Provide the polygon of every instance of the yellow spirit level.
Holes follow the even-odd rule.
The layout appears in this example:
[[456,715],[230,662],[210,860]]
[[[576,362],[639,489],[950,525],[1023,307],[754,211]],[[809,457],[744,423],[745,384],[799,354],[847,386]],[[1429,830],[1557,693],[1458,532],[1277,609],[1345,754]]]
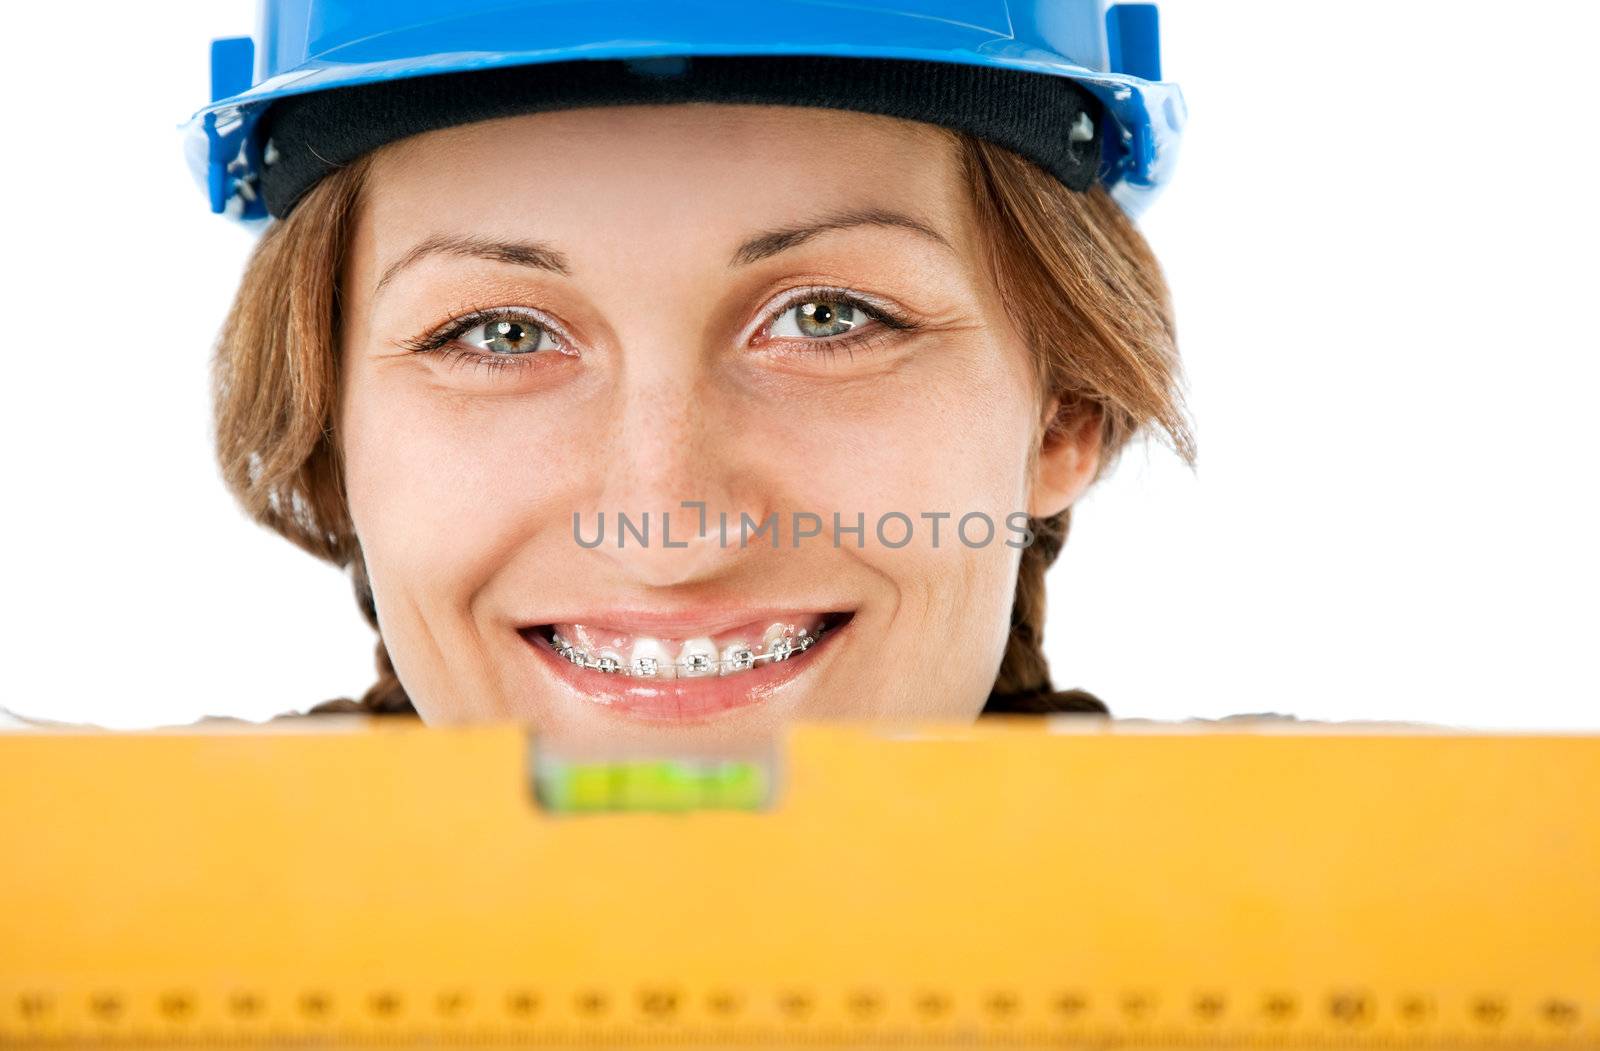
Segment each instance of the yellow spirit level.
[[802,725],[765,753],[720,759],[558,756],[517,726],[453,729],[331,717],[317,728],[0,735],[0,1046],[211,1046],[480,1045],[881,1046],[1600,1048],[1600,737],[1278,727],[1142,727],[1096,721],[1014,721],[908,731]]

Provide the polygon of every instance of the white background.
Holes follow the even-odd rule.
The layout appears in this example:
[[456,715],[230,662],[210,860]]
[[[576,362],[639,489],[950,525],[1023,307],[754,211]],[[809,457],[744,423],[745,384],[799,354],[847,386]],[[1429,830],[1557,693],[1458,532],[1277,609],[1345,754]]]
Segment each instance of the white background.
[[[1058,685],[1091,688],[1120,715],[1168,719],[1272,711],[1325,719],[1401,719],[1490,728],[1600,728],[1595,402],[1600,366],[1594,326],[1597,224],[1592,43],[1600,34],[1593,4],[1164,2],[1166,74],[1184,85],[1192,117],[1177,181],[1143,222],[1175,289],[1202,459],[1192,474],[1161,449],[1137,449],[1084,504],[1052,581],[1049,645]],[[341,575],[242,519],[222,487],[210,455],[206,362],[252,236],[211,214],[183,164],[176,126],[206,99],[208,39],[254,29],[249,0],[190,0],[184,3],[31,5],[9,19],[3,68],[6,364],[0,404],[5,473],[2,706],[30,716],[119,727],[184,722],[209,713],[259,718],[362,690],[371,679],[371,640]]]

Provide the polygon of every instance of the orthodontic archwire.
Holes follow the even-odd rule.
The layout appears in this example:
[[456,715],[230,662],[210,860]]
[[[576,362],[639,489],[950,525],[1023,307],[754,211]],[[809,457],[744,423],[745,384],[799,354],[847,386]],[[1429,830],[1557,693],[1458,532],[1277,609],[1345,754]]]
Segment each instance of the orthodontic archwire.
[[675,662],[665,662],[653,657],[641,657],[627,661],[608,656],[595,656],[575,646],[556,632],[551,631],[551,641],[558,654],[576,666],[609,674],[618,674],[646,678],[658,677],[663,664],[691,677],[709,675],[725,667],[735,671],[744,671],[763,661],[783,661],[815,644],[827,629],[820,628],[814,634],[804,628],[795,635],[786,634],[773,640],[764,652],[743,646],[734,650],[731,658],[716,658],[704,653],[693,653]]

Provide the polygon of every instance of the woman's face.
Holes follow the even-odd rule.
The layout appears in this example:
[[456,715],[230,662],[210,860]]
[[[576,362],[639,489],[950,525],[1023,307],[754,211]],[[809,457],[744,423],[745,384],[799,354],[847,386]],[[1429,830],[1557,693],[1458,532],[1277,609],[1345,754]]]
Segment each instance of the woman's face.
[[[801,107],[675,105],[566,110],[464,126],[405,140],[375,158],[343,278],[340,440],[350,507],[391,659],[421,716],[434,725],[512,718],[552,730],[641,738],[670,733],[718,737],[805,717],[970,718],[983,706],[1003,655],[1023,538],[1021,513],[1050,514],[1065,506],[1094,471],[1092,427],[1032,458],[1048,407],[1030,382],[1030,353],[1010,324],[981,254],[954,145],[933,128],[888,118]],[[559,654],[559,635],[584,665]]]

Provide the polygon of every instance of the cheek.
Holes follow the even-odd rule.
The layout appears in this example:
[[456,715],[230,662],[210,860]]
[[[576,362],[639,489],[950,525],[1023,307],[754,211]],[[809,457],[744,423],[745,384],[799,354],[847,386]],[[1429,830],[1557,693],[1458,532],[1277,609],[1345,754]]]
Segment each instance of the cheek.
[[[982,511],[1001,525],[1007,513],[1025,508],[1028,445],[1036,412],[1026,380],[1004,348],[985,346],[957,353],[949,348],[928,353],[927,360],[810,407],[803,401],[790,403],[784,414],[793,433],[788,441],[808,448],[806,476],[814,493],[842,511],[866,511],[870,530],[878,515],[898,512],[911,518],[922,535],[923,513],[947,512],[952,516],[940,526],[941,550],[962,514]],[[982,523],[973,523],[968,534],[976,541],[982,538]],[[902,523],[891,540],[905,531]]]
[[[803,506],[838,510],[845,525],[865,517],[865,547],[858,551],[854,535],[843,537],[844,555],[864,563],[889,582],[901,599],[896,630],[909,638],[931,631],[971,648],[970,655],[997,655],[1007,634],[1020,552],[1021,533],[1008,527],[1008,516],[1026,509],[1028,456],[1038,411],[1021,350],[981,336],[975,341],[937,347],[900,372],[879,377],[860,390],[811,406],[802,398],[786,406],[787,443],[808,449]],[[912,541],[897,549],[886,546],[876,533],[882,520],[885,540],[898,544],[905,536],[909,518]]]
[[545,443],[536,423],[510,427],[498,403],[476,401],[416,384],[414,377],[384,376],[382,370],[357,367],[350,378],[342,411],[346,484],[352,519],[375,585],[427,608],[445,604],[462,610],[525,538],[522,534],[532,520],[528,510],[538,502]]

